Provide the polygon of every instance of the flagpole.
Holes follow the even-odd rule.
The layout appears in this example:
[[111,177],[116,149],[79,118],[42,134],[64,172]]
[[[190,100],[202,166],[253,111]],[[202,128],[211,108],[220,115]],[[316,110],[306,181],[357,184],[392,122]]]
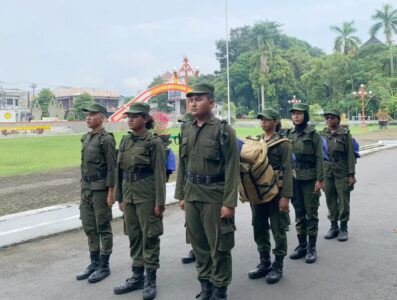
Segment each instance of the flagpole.
[[228,9],[227,0],[225,0],[225,4],[226,24],[226,54],[227,74],[227,97],[228,103],[227,101],[228,107],[228,123],[231,124],[231,120],[230,101],[230,82],[229,63],[229,44],[228,40],[229,38],[228,19]]

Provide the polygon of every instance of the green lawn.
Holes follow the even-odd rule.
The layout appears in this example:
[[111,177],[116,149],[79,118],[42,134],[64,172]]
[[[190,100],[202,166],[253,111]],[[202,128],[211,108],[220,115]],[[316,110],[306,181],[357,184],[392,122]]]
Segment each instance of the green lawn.
[[[80,164],[81,134],[77,135],[47,136],[27,137],[5,138],[0,138],[0,175],[22,174],[30,172],[63,167],[76,166]],[[262,133],[261,127],[235,127],[237,136],[242,137],[250,135],[257,135]],[[353,134],[362,133],[361,126],[351,126],[351,131]],[[117,146],[125,132],[114,132],[116,140]],[[173,136],[177,136],[180,128],[172,128],[167,131]],[[367,130],[374,130],[379,127],[376,125],[369,125]],[[178,150],[178,146],[173,143],[171,147],[176,153]],[[317,126],[318,131],[323,127]]]

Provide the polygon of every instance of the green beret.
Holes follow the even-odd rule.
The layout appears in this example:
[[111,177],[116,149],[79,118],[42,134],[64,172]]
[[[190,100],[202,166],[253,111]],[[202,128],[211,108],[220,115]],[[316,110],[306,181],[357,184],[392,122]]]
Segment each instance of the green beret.
[[193,86],[193,90],[185,95],[188,97],[190,97],[194,94],[209,94],[214,95],[214,93],[215,89],[213,85],[209,83],[198,83]]
[[296,111],[300,111],[304,112],[305,111],[309,112],[309,108],[308,104],[304,103],[295,103],[289,111],[289,112]]
[[183,116],[177,120],[179,121],[177,122],[190,122],[195,120],[195,117],[189,112],[185,112]]
[[95,104],[92,104],[87,107],[82,109],[82,111],[87,112],[87,111],[92,112],[98,112],[102,113],[106,115],[107,113],[107,109],[103,106],[97,103],[93,103]]
[[327,108],[329,109],[325,109],[324,112],[324,116],[331,114],[332,115],[337,116],[340,120],[341,115],[340,111],[334,108]]
[[267,108],[263,110],[263,112],[258,114],[257,119],[261,119],[264,118],[268,120],[279,120],[280,118],[280,116],[278,112],[272,108]]
[[144,103],[140,102],[135,102],[130,105],[129,110],[128,112],[125,112],[125,114],[141,114],[148,115],[150,110],[150,108],[149,104]]

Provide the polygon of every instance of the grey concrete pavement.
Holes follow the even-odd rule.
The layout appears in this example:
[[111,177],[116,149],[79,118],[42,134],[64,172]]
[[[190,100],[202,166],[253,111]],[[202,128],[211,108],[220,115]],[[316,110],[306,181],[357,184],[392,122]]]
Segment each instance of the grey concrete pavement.
[[[252,232],[249,204],[239,204],[236,217],[237,230],[236,235],[236,246],[233,251],[233,281],[229,289],[229,299],[396,299],[397,291],[397,233],[392,233],[392,229],[397,227],[397,206],[395,188],[395,177],[397,166],[397,149],[393,149],[360,158],[357,168],[357,176],[358,182],[351,198],[351,220],[349,228],[350,238],[347,242],[342,243],[335,240],[323,240],[322,235],[328,230],[327,211],[324,197],[321,198],[318,250],[318,261],[312,265],[306,264],[303,260],[293,261],[286,258],[283,279],[275,285],[267,285],[263,279],[249,280],[246,273],[258,263],[257,254]],[[130,263],[127,237],[122,234],[122,222],[117,220],[114,224],[114,250],[111,260],[111,275],[103,281],[95,284],[75,281],[75,275],[88,264],[88,254],[86,240],[83,232],[79,230],[11,247],[0,251],[0,299],[142,299],[141,291],[119,296],[113,295],[112,289],[130,276]],[[161,240],[161,267],[158,273],[158,299],[193,299],[200,288],[195,276],[195,265],[182,265],[179,258],[190,249],[185,243],[184,213],[176,206],[168,206],[164,219],[165,225],[165,233]],[[288,236],[289,253],[296,245],[295,230],[292,225]],[[294,219],[293,208],[290,219]]]

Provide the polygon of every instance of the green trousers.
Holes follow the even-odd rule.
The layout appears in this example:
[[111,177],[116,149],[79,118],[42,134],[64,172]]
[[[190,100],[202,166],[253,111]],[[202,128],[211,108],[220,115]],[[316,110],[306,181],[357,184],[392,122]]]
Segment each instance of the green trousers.
[[111,224],[112,216],[112,210],[108,206],[107,202],[108,190],[92,190],[82,189],[81,193],[80,212],[80,218],[82,222],[84,232],[88,238],[89,252],[101,252],[101,254],[106,255],[111,254],[113,245],[113,237]]
[[279,256],[285,256],[287,253],[287,236],[285,230],[286,224],[284,218],[286,218],[285,212],[280,212],[278,205],[279,201],[279,196],[275,199],[265,204],[251,204],[252,216],[252,222],[254,234],[254,238],[259,252],[263,252],[270,253],[271,248],[270,235],[270,229],[271,229],[275,243],[275,247],[273,250],[273,254]]
[[335,178],[337,177],[325,177],[324,188],[328,210],[329,210],[328,217],[330,221],[348,221],[350,213],[350,188],[348,184],[349,182],[349,177]]
[[128,235],[130,244],[130,256],[132,259],[132,266],[139,267],[159,268],[160,242],[160,237],[163,233],[163,227],[162,216],[155,216],[154,213],[155,203],[153,201],[138,204],[128,203],[124,203],[124,230],[126,235]]
[[222,204],[218,203],[208,203],[196,201],[185,201],[185,207],[186,225],[188,234],[196,259],[196,267],[198,274],[198,278],[209,280],[216,286],[226,286],[230,284],[232,277],[232,261],[231,250],[234,246],[234,232],[236,229],[234,222],[234,218],[226,219],[221,219],[221,210]]
[[319,199],[321,195],[320,191],[314,193],[314,189],[316,180],[299,180],[293,179],[294,192],[294,196],[292,199],[292,203],[294,207],[295,211],[296,219],[296,228],[297,234],[305,234],[311,236],[317,236],[318,232],[318,224],[319,220],[318,217]]

